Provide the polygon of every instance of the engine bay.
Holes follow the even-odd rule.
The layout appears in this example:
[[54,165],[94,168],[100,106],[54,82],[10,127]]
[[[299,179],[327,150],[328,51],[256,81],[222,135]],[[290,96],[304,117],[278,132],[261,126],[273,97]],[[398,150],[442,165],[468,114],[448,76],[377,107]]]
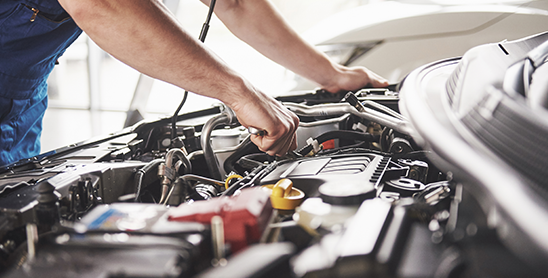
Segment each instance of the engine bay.
[[501,239],[500,231],[490,224],[481,195],[477,195],[459,171],[440,161],[423,137],[417,136],[407,117],[399,113],[400,89],[392,86],[384,89],[367,88],[354,92],[331,94],[322,90],[282,94],[276,98],[300,117],[301,123],[297,132],[298,149],[282,157],[271,157],[259,151],[249,138],[249,132],[238,123],[232,111],[223,105],[154,121],[144,121],[116,133],[71,145],[0,169],[0,266],[5,277],[358,277],[369,275],[384,277],[538,276],[541,271]]

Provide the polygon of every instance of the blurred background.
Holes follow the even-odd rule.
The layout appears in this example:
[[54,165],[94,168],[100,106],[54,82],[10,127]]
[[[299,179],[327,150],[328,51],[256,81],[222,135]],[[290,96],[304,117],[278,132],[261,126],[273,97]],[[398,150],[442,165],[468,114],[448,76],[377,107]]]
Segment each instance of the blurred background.
[[[42,137],[42,153],[47,151],[122,129],[126,118],[126,113],[132,100],[140,74],[101,50],[83,34],[67,51],[59,61],[49,79],[49,107],[44,118],[44,127]],[[242,74],[258,88],[269,93],[278,93],[290,90],[294,85],[294,78],[293,74],[263,56],[231,34],[228,30],[217,18],[213,18],[210,24],[210,29],[205,43],[233,68]],[[302,33],[332,14],[380,0],[272,0],[272,2],[293,28]],[[169,84],[155,80],[152,84],[150,94],[142,112],[145,118],[155,118],[173,114],[182,98],[183,90]],[[209,9],[198,0],[180,0],[178,4],[173,5],[174,1],[166,1],[167,5],[177,6],[175,14],[186,31],[197,38]],[[181,112],[187,112],[209,107],[219,101],[191,94]]]

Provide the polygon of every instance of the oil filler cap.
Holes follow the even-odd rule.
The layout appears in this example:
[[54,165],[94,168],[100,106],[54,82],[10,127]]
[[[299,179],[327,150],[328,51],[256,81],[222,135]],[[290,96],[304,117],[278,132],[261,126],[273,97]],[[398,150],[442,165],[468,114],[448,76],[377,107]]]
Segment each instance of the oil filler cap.
[[289,179],[281,179],[275,184],[268,184],[261,187],[271,190],[271,194],[270,198],[271,202],[273,208],[283,210],[293,210],[300,205],[303,200],[305,196],[304,192],[296,188],[293,188],[293,182]]

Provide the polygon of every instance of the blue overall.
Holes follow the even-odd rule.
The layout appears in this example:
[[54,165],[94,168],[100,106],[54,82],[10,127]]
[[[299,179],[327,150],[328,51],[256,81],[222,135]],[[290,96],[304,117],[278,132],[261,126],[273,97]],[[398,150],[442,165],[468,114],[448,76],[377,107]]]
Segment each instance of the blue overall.
[[47,106],[47,79],[57,60],[64,52],[67,47],[81,34],[81,30],[59,4],[57,0],[0,0],[0,166],[10,164],[24,158],[30,158],[40,153],[40,138],[42,127],[42,119]]

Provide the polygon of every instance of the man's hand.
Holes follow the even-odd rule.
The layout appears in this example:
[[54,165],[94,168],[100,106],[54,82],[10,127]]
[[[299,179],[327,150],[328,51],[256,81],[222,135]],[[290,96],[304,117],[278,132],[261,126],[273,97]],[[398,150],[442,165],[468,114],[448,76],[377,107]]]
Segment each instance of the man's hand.
[[[217,2],[216,14],[235,35],[253,47],[267,57],[294,72],[317,83],[323,88],[330,92],[335,93],[345,90],[357,90],[366,86],[381,87],[388,86],[388,82],[384,79],[371,71],[363,67],[346,67],[333,62],[328,56],[305,41],[288,25],[268,0],[226,0]],[[208,5],[211,0],[201,0]]]
[[[252,141],[258,145],[260,149],[271,155],[283,155],[288,151],[296,148],[295,132],[298,125],[298,118],[273,99],[249,85],[245,78],[231,69],[218,57],[200,42],[187,34],[159,0],[138,1],[130,0],[58,0],[79,26],[101,47],[115,57],[145,74],[162,80],[201,95],[217,98],[225,103],[235,111],[242,125],[266,130],[266,136],[252,136]],[[301,39],[283,20],[267,0],[227,0],[218,3],[217,14],[236,35],[273,60],[318,83],[329,91],[348,90],[357,89],[369,83],[375,86],[384,84],[382,80],[364,68],[348,68],[335,64],[326,56]],[[209,0],[201,0],[208,4]]]
[[253,136],[252,140],[262,150],[271,155],[282,155],[296,148],[295,132],[298,124],[298,118],[272,98],[254,88],[239,74],[231,69],[218,57],[197,40],[186,33],[159,0],[140,1],[128,0],[58,0],[61,4],[85,32],[102,48],[125,63],[148,75],[165,81],[198,94],[219,99],[233,109],[243,126],[252,126],[267,131],[265,136]]
[[284,155],[289,151],[296,149],[297,145],[296,137],[295,133],[299,123],[299,119],[296,115],[285,108],[282,104],[271,97],[261,92],[255,90],[255,94],[253,94],[246,99],[241,99],[235,102],[232,106],[241,124],[246,127],[253,127],[265,131],[265,134],[261,136],[257,135],[251,135],[252,142],[257,145],[259,149],[273,156],[280,156]]
[[375,87],[376,88],[385,87],[389,85],[388,81],[382,77],[364,67],[351,67],[339,66],[337,72],[330,81],[330,83],[322,84],[322,88],[332,93],[336,93],[340,91],[351,91],[358,90],[367,86]]

